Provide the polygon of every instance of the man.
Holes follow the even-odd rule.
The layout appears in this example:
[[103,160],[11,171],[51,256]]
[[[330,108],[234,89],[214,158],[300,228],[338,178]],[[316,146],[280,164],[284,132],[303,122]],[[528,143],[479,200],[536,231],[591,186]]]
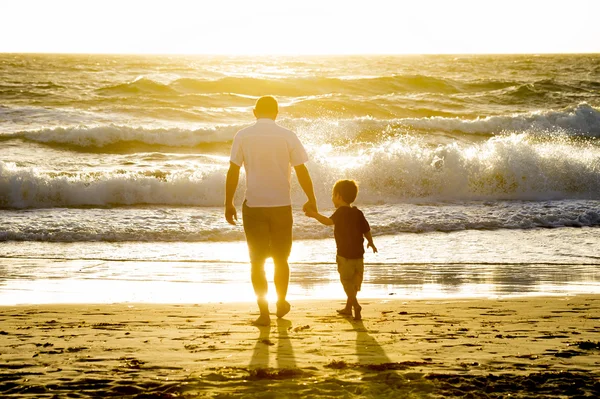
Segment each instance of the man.
[[302,210],[317,210],[312,180],[305,164],[308,160],[307,153],[295,133],[276,124],[275,120],[278,114],[278,103],[272,96],[265,96],[258,99],[255,105],[254,114],[257,119],[255,124],[238,132],[234,137],[226,182],[225,219],[234,226],[237,214],[233,199],[238,184],[240,167],[244,166],[246,173],[246,193],[242,211],[243,222],[251,263],[251,278],[261,316],[253,324],[260,325],[271,325],[267,297],[268,285],[263,265],[269,256],[273,257],[274,267],[274,281],[277,294],[277,317],[282,317],[290,311],[290,304],[286,301],[289,279],[289,270],[288,259],[292,245],[292,213],[290,189],[291,175],[291,166],[295,169],[298,180],[308,199]]

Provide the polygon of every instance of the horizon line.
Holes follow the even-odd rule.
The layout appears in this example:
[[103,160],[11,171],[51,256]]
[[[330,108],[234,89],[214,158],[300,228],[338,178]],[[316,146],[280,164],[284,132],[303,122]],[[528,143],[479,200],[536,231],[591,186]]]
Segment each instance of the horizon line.
[[481,56],[540,55],[600,55],[600,51],[580,52],[516,52],[512,53],[506,52],[472,53],[163,53],[141,52],[137,53],[117,52],[71,52],[21,51],[17,52],[9,51],[0,51],[0,55],[106,55],[115,56],[119,55],[124,56],[216,56],[263,57],[333,57],[364,56]]

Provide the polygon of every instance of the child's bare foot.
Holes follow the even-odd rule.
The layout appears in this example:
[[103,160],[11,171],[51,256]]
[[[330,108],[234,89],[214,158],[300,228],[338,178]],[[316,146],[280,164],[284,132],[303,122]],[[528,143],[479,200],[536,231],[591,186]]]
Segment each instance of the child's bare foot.
[[270,316],[267,314],[261,314],[256,320],[252,322],[253,325],[258,326],[270,326],[271,322],[270,320]]
[[362,308],[361,306],[358,306],[354,308],[354,320],[358,321],[361,320],[362,320],[361,312]]
[[344,316],[352,316],[352,312],[351,308],[345,308],[337,310],[337,313]]
[[283,300],[285,301],[278,301],[277,304],[277,310],[276,314],[278,318],[281,318],[285,316],[290,311],[291,307],[291,306],[288,301]]

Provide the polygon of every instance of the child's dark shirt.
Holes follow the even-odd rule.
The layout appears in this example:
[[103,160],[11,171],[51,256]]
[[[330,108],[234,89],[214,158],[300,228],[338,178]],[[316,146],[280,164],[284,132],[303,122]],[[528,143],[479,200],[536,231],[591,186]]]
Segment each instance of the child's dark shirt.
[[363,258],[364,253],[363,240],[363,234],[370,231],[370,227],[362,212],[357,207],[341,206],[329,217],[334,223],[334,235],[337,247],[337,255],[341,256],[348,259],[358,259]]

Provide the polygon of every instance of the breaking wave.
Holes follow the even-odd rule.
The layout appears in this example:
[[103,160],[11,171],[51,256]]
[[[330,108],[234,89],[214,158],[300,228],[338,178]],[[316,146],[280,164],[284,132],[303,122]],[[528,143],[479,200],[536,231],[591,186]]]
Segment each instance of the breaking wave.
[[[471,119],[440,117],[391,119],[357,118],[339,119],[317,118],[282,119],[282,124],[296,131],[304,142],[317,144],[345,142],[358,140],[367,143],[375,143],[379,140],[416,131],[427,133],[443,132],[458,135],[482,135],[486,136],[501,135],[512,132],[526,132],[551,139],[561,135],[566,135],[591,138],[600,136],[600,111],[587,104],[581,104],[577,106],[559,111],[549,111]],[[101,148],[109,146],[125,147],[129,143],[139,143],[151,146],[180,147],[192,148],[207,144],[229,143],[237,131],[249,124],[217,125],[199,128],[156,128],[109,124],[110,125],[62,127],[25,131],[0,135],[0,140],[11,140],[18,139],[57,146],[88,148]]]
[[[506,136],[498,136],[481,143],[467,145],[455,143],[430,147],[411,137],[400,137],[369,148],[349,148],[345,151],[335,148],[319,147],[313,148],[309,165],[320,199],[329,199],[331,185],[340,178],[354,178],[361,184],[361,201],[372,204],[397,203],[413,199],[460,200],[487,199],[516,199],[527,200],[593,198],[600,198],[600,149],[590,144],[540,142],[524,133]],[[194,168],[172,172],[155,169],[143,171],[60,173],[39,172],[35,169],[18,167],[13,164],[0,162],[0,208],[76,207],[81,206],[116,206],[148,204],[161,204],[191,206],[218,206],[222,204],[226,164],[218,166],[218,170],[199,172]],[[301,202],[303,197],[297,184],[293,189],[294,201]]]

